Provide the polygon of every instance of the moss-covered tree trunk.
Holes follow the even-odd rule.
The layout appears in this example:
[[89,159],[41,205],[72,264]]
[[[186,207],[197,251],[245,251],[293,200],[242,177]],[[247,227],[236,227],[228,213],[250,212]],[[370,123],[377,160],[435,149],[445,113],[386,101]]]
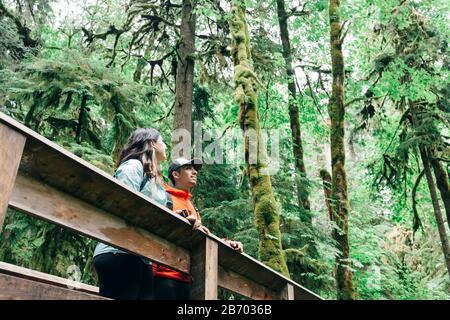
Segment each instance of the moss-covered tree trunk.
[[297,95],[294,76],[295,76],[292,66],[292,56],[288,25],[288,16],[285,9],[285,0],[277,0],[277,11],[280,30],[280,34],[283,50],[283,56],[285,60],[285,67],[288,84],[288,90],[289,94],[288,103],[290,122],[293,146],[293,152],[295,160],[295,168],[302,179],[299,179],[297,183],[297,190],[299,206],[308,211],[307,215],[310,220],[310,213],[309,215],[310,206],[308,190],[309,189],[302,184],[306,177],[306,171],[304,161],[303,148],[301,136],[301,131],[297,101]]
[[330,136],[332,167],[332,184],[331,197],[332,219],[337,224],[338,230],[334,229],[333,236],[337,244],[339,253],[336,259],[336,270],[337,292],[338,299],[356,299],[356,291],[353,285],[351,266],[349,259],[348,224],[348,201],[347,184],[345,166],[345,150],[344,121],[345,117],[344,98],[344,62],[342,48],[343,39],[341,37],[342,26],[340,22],[339,10],[340,0],[330,0],[329,5],[330,37],[332,68],[333,81],[332,84],[332,94],[328,106],[329,117],[331,121]]
[[257,150],[262,151],[259,135],[260,128],[257,104],[257,93],[258,81],[252,67],[249,36],[245,13],[245,9],[236,0],[231,7],[230,27],[232,36],[232,55],[234,64],[235,100],[240,105],[239,122],[246,136],[245,141],[245,159],[252,192],[255,222],[259,237],[259,248],[258,252],[259,258],[265,264],[287,276],[289,275],[284,253],[281,245],[280,214],[272,189],[270,176],[265,171],[267,164],[261,161],[263,157],[258,156],[256,163],[250,161],[251,154],[250,143],[247,133],[251,132],[255,133]]
[[[193,56],[195,52],[195,37],[196,17],[193,11],[193,0],[183,0],[182,5],[181,38],[178,52],[179,60],[177,64],[175,104],[174,105],[174,120],[173,129],[184,129],[191,133],[192,129],[192,109],[193,91],[194,69],[194,60]],[[176,144],[179,141],[172,141]]]

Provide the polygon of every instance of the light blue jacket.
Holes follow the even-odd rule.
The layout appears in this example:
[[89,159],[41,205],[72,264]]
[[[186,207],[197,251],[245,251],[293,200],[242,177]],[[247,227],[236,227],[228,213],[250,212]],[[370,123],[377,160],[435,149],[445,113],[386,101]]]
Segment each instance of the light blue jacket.
[[[122,163],[117,170],[114,176],[119,180],[132,188],[132,189],[137,191],[165,206],[169,200],[169,196],[164,189],[163,186],[156,182],[154,178],[148,180],[148,181],[144,186],[140,192],[140,190],[144,177],[144,172],[142,163],[136,159],[131,159]],[[94,257],[101,254],[108,253],[127,253],[114,247],[99,242],[94,251]],[[151,264],[150,260],[144,259],[142,260],[147,264]]]

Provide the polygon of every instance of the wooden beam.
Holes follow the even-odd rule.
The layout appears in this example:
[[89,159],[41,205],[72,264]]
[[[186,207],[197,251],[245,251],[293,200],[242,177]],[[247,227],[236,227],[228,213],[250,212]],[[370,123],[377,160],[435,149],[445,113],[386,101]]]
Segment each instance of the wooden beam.
[[188,251],[173,244],[143,229],[128,225],[124,220],[95,207],[72,196],[59,191],[32,178],[22,175],[20,171],[15,183],[10,202],[10,206],[17,210],[72,230],[83,235],[148,258],[166,266],[188,273],[190,269],[190,255]]
[[313,292],[301,286],[278,272],[275,271],[254,258],[245,253],[238,253],[215,236],[213,236],[218,244],[219,265],[228,271],[232,271],[241,276],[256,283],[264,284],[265,288],[273,292],[276,292],[276,299],[279,299],[279,293],[285,286],[287,282],[294,286],[294,295],[296,300],[322,300],[322,298]]
[[99,294],[99,288],[97,287],[73,281],[45,273],[10,264],[4,262],[0,262],[0,273],[6,274],[20,278],[36,281],[62,287],[97,295]]
[[218,251],[217,242],[207,237],[203,243],[198,248],[194,249],[191,260],[191,274],[193,278],[193,283],[191,289],[191,298],[195,300],[217,300],[218,282]]
[[8,204],[14,184],[22,155],[26,139],[26,137],[21,134],[16,132],[0,122],[0,232],[1,232],[6,214]]
[[293,284],[294,286],[294,299],[297,300],[324,300],[324,298],[323,298],[311,291],[301,286],[294,282]]
[[219,265],[218,280],[218,286],[225,289],[236,293],[251,299],[254,300],[277,300],[278,298],[277,293],[267,288],[266,287],[251,280],[230,270],[226,270]]
[[281,290],[280,295],[280,299],[283,300],[294,300],[294,287],[291,283],[287,283],[283,289]]
[[0,300],[110,300],[103,297],[60,287],[47,284],[26,279],[23,279],[9,275],[4,274],[0,274],[0,293]]
[[220,243],[219,246],[219,265],[223,267],[226,271],[231,271],[255,282],[262,283],[269,289],[275,292],[279,292],[284,285],[289,279],[277,272],[245,253],[238,253],[227,245]]

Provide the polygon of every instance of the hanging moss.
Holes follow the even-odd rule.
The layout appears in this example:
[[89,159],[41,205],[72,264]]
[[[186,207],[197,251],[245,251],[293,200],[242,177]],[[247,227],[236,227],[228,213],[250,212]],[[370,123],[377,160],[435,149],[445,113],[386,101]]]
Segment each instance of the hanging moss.
[[[101,118],[108,122],[114,121],[118,125],[126,126],[115,130],[119,135],[114,137],[120,143],[124,142],[120,134],[129,134],[129,126],[136,126],[136,117],[134,111],[137,107],[146,105],[149,88],[126,80],[116,70],[106,68],[99,64],[97,60],[88,57],[73,50],[65,50],[56,58],[33,57],[22,61],[14,70],[6,69],[0,71],[0,95],[4,95],[8,99],[24,106],[24,121],[26,125],[34,129],[45,136],[54,130],[48,120],[58,118],[65,121],[59,121],[59,131],[64,135],[75,135],[78,142],[86,141],[90,142],[97,148],[103,148],[96,125],[97,120]],[[78,121],[78,125],[74,130],[72,126],[72,120]],[[89,103],[81,103],[84,97],[88,97]],[[120,121],[114,118],[120,113]],[[88,112],[92,106],[95,112]],[[75,120],[72,115],[78,115]],[[68,127],[61,127],[66,123]]]

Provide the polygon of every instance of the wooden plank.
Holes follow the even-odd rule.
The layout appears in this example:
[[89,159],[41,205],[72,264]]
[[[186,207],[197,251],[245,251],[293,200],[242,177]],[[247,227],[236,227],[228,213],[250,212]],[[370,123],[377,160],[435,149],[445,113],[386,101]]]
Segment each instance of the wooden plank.
[[0,232],[1,232],[9,201],[22,155],[26,139],[26,137],[19,133],[0,123]]
[[285,287],[281,290],[280,295],[280,299],[283,300],[294,300],[294,286],[290,283],[286,283]]
[[10,264],[4,262],[0,262],[0,273],[6,274],[20,278],[36,281],[75,290],[92,294],[99,294],[99,288],[97,287],[66,279],[45,273]]
[[237,274],[241,275],[243,277],[261,285],[274,292],[280,292],[288,282],[293,285],[295,299],[304,300],[321,300],[322,298],[313,292],[305,288],[288,278],[272,269],[245,253],[237,253],[220,239],[214,236],[212,236],[218,243],[218,259],[219,265],[228,271],[232,271]]
[[218,286],[246,297],[255,300],[277,300],[279,295],[275,292],[255,282],[232,271],[226,270],[219,265],[218,278]]
[[135,253],[183,272],[189,273],[190,263],[190,255],[188,251],[173,244],[143,229],[131,226],[121,219],[105,212],[72,196],[59,191],[36,180],[19,173],[11,197],[10,206],[15,209],[72,230],[76,232],[122,249],[126,251]]
[[294,282],[293,284],[294,288],[294,299],[297,300],[324,300],[323,298],[311,291],[301,286]]
[[203,244],[196,248],[192,255],[191,274],[193,278],[193,283],[191,289],[191,298],[197,300],[217,300],[218,282],[218,253],[217,242],[209,238],[206,238]]
[[226,269],[234,272],[258,283],[263,283],[269,289],[275,292],[279,292],[288,279],[273,270],[245,253],[238,253],[227,245],[219,245],[219,265]]
[[0,296],[0,300],[110,300],[103,297],[82,292],[59,287],[48,284],[20,278],[4,274],[0,274]]

